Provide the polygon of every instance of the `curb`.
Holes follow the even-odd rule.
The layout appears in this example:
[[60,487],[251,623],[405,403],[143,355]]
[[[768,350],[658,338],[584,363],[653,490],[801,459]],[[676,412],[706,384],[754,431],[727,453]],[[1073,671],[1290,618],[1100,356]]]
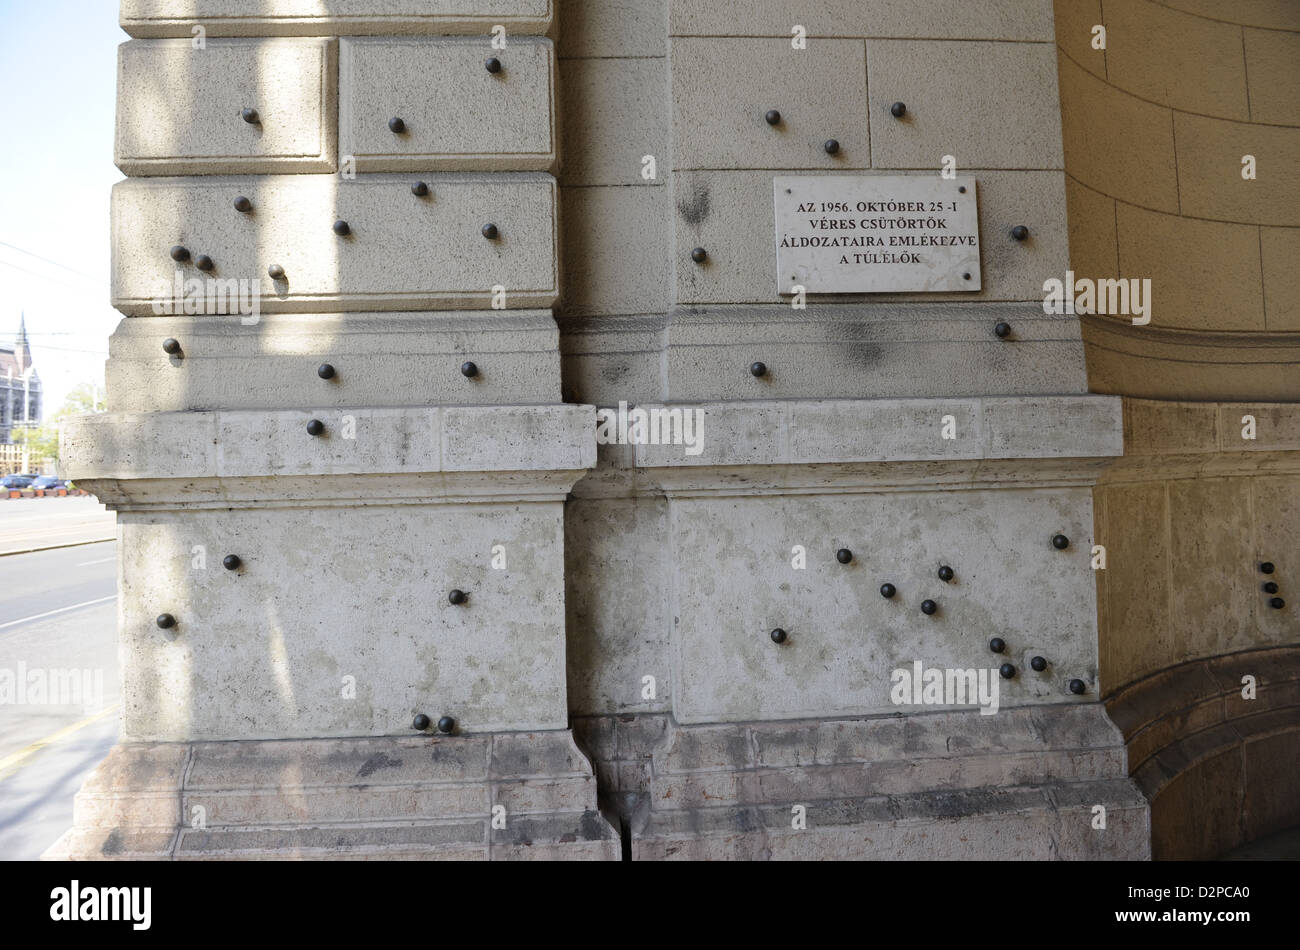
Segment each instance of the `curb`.
[[0,551],[0,557],[30,553],[35,553],[40,551],[61,549],[100,543],[117,540],[115,536],[113,537],[50,545],[41,546],[22,550]]

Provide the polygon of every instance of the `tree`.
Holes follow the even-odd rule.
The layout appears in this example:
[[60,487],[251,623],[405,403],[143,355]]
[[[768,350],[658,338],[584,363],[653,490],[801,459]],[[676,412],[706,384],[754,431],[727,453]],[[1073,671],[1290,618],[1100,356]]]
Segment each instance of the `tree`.
[[46,461],[58,461],[58,429],[56,424],[47,423],[37,426],[17,427],[12,430],[13,444],[26,447],[27,453],[27,461],[25,468],[28,472],[37,469]]

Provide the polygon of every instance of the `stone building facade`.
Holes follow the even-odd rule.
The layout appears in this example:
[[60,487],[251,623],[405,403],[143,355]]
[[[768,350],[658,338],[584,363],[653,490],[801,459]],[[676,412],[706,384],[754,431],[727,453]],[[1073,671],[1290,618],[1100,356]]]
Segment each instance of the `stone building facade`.
[[[123,0],[117,136],[113,300],[123,315],[107,365],[110,411],[64,430],[68,474],[119,512],[123,740],[78,795],[76,825],[50,854],[76,857],[853,858],[1131,858],[1208,856],[1300,821],[1300,621],[1300,324],[1286,282],[1300,232],[1300,16],[1290,3],[1199,0],[829,0],[636,0]],[[978,268],[966,289],[801,294],[777,265],[774,180],[827,177],[958,186],[977,210]],[[1047,284],[1138,279],[1130,306],[1046,307]],[[671,445],[637,439],[634,412],[661,409],[695,428]]]

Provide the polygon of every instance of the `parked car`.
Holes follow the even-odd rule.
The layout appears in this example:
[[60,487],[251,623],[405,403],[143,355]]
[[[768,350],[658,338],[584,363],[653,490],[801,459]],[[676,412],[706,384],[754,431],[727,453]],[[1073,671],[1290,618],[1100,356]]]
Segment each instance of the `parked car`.
[[26,475],[16,474],[12,474],[3,477],[0,481],[0,486],[6,489],[22,489],[30,487],[34,479]]
[[37,476],[30,485],[33,489],[55,490],[66,487],[65,483],[59,478],[52,476]]

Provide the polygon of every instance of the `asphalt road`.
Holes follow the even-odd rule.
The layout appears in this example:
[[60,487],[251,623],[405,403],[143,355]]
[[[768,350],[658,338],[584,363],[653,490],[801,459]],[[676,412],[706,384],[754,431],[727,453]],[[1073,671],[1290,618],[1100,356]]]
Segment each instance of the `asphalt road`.
[[[74,796],[87,775],[116,741],[119,724],[120,694],[116,642],[116,542],[111,541],[0,557],[0,860],[37,858],[71,825]],[[40,531],[33,522],[9,521],[14,508],[0,507],[0,540]],[[84,499],[37,499],[31,503],[60,505]],[[21,695],[16,682],[21,672],[27,687]],[[75,512],[64,521],[65,526],[83,518]],[[0,506],[15,505],[7,499]]]

